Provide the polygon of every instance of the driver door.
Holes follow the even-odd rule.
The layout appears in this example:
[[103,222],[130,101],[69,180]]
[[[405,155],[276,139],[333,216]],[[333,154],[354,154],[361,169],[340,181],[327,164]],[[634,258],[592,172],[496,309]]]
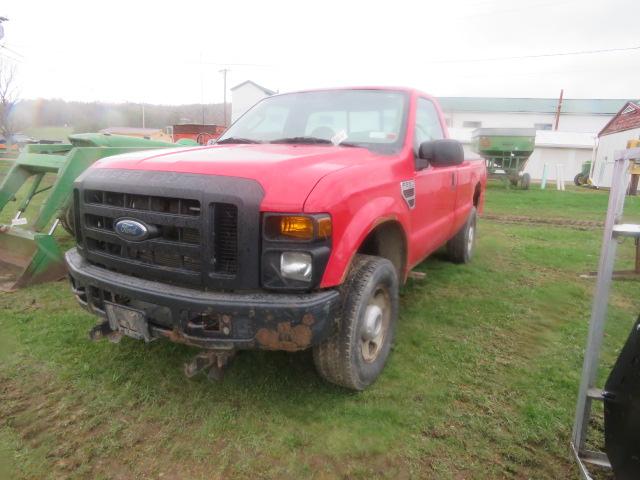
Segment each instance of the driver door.
[[[453,166],[449,167],[434,167],[430,165],[423,169],[415,171],[416,204],[412,212],[412,221],[417,257],[422,259],[443,245],[450,237],[452,233],[456,196],[457,167]],[[420,144],[426,141],[442,139],[444,135],[437,110],[431,101],[425,98],[418,98],[416,106],[416,118],[414,138],[414,154],[417,158]]]

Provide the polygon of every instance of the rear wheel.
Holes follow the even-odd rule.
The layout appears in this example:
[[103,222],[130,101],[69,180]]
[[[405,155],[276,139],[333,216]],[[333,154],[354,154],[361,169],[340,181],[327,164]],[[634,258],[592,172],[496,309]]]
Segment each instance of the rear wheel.
[[313,349],[314,363],[319,374],[327,381],[354,390],[363,390],[377,379],[384,367],[390,352],[394,336],[398,310],[398,278],[393,264],[387,260],[376,256],[357,255],[342,292],[343,300],[342,310],[337,330],[333,335]]
[[460,230],[447,244],[447,250],[450,260],[456,263],[468,263],[472,258],[475,246],[476,229],[477,217],[476,208],[472,207],[467,220]]

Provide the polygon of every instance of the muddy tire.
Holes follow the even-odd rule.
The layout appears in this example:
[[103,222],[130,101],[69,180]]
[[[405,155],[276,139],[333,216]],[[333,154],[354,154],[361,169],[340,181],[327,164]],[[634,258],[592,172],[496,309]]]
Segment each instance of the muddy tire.
[[530,188],[531,178],[530,174],[528,173],[524,173],[521,179],[521,186],[524,190],[528,190]]
[[577,186],[581,186],[587,183],[586,182],[582,173],[578,173],[574,178],[574,184]]
[[450,260],[456,263],[468,263],[472,258],[475,246],[476,230],[477,215],[475,207],[472,207],[466,222],[456,235],[447,243],[447,252]]
[[353,390],[362,391],[376,380],[384,368],[393,343],[398,312],[398,297],[399,283],[395,269],[391,261],[378,257],[357,254],[342,290],[343,303],[336,332],[326,340],[313,348],[314,363],[319,374],[327,381]]
[[65,210],[63,214],[59,218],[60,222],[64,229],[69,235],[74,236],[75,234],[75,227],[74,214],[72,206],[68,206]]

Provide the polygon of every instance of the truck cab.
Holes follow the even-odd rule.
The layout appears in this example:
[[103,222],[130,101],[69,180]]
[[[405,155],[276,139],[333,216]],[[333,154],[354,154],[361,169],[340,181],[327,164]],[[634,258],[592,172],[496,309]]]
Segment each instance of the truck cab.
[[294,350],[313,349],[315,367],[324,379],[357,391],[368,387],[380,375],[390,353],[398,316],[398,291],[413,267],[444,244],[453,262],[470,262],[475,242],[476,219],[482,208],[487,174],[480,158],[466,158],[461,144],[450,139],[436,100],[412,89],[367,87],[297,92],[267,97],[244,114],[211,146],[126,154],[98,161],[77,180],[74,187],[75,247],[66,254],[72,289],[81,305],[100,319],[90,336],[117,340],[124,335],[146,341],[163,338],[203,348],[202,352],[184,368],[188,376],[205,369],[212,378],[219,378],[229,359],[240,349]]

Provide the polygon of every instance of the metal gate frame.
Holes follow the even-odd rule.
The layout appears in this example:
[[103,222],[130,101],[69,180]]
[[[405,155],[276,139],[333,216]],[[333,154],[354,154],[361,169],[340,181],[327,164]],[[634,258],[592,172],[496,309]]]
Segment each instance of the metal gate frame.
[[640,237],[640,225],[621,224],[627,186],[630,178],[628,166],[631,160],[640,159],[640,148],[635,148],[615,152],[614,169],[604,230],[595,291],[594,295],[588,336],[583,365],[582,374],[577,400],[571,447],[579,467],[583,480],[592,480],[586,464],[596,465],[607,468],[612,468],[605,452],[585,450],[585,444],[588,424],[591,414],[591,407],[594,400],[603,400],[606,393],[595,385],[604,332],[614,265],[619,237]]

